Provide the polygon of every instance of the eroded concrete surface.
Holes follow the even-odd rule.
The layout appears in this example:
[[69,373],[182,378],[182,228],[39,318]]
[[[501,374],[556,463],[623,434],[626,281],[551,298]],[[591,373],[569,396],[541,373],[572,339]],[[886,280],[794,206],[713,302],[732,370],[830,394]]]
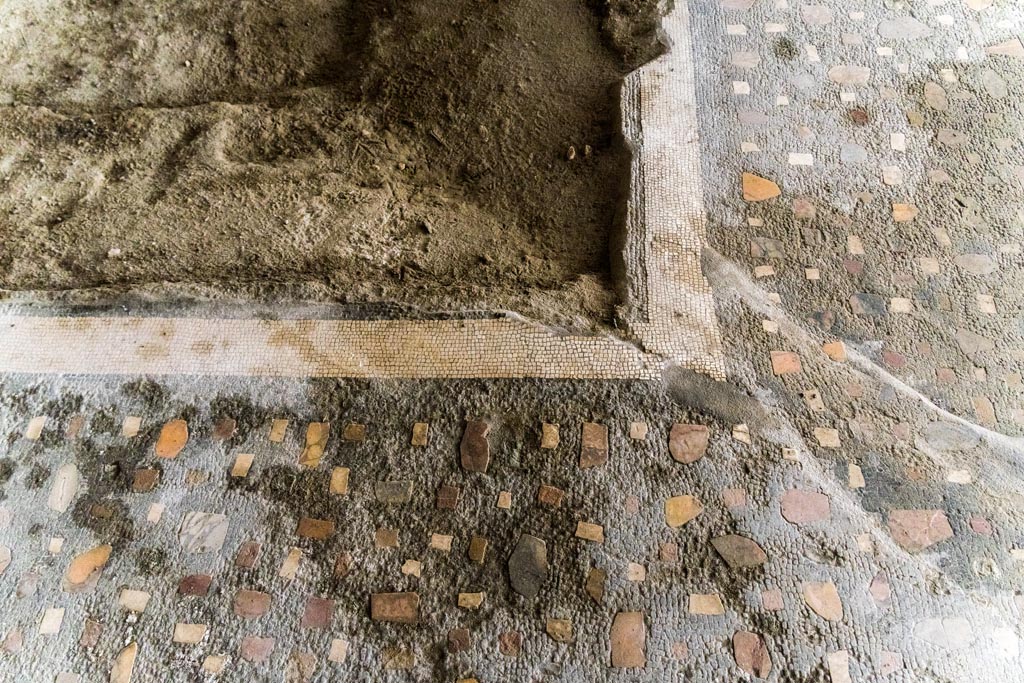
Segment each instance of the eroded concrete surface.
[[[1020,302],[1022,16],[1010,2],[806,3],[700,0],[690,3],[708,240],[702,269],[714,292],[728,380],[672,370],[661,381],[272,379],[174,376],[146,378],[9,374],[3,377],[0,544],[2,600],[0,670],[13,679],[73,681],[224,680],[693,680],[1001,682],[1020,679],[1024,564]],[[545,558],[514,562],[518,592],[511,588],[508,561],[524,533],[543,542]],[[417,593],[392,599],[396,623],[371,612],[371,594]]]

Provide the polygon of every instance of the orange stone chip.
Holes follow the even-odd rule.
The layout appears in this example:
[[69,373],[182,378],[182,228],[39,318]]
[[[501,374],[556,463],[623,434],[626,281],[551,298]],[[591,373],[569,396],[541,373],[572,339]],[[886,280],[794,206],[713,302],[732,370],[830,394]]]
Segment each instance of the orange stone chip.
[[172,459],[178,455],[187,443],[189,434],[186,421],[181,419],[176,419],[165,424],[162,428],[157,442],[155,448],[155,452],[158,457]]
[[847,358],[847,354],[844,342],[839,341],[824,344],[822,348],[825,353],[831,360],[839,362],[845,361]]
[[781,191],[778,185],[772,181],[750,173],[744,173],[742,177],[743,193],[744,201],[753,202],[764,201],[779,196]]
[[65,576],[66,583],[71,586],[82,586],[92,577],[94,573],[102,569],[109,559],[112,549],[111,545],[100,545],[76,556],[71,562]]
[[772,350],[770,354],[773,373],[777,376],[800,373],[802,368],[799,355],[793,352]]
[[919,210],[914,204],[903,204],[895,203],[892,205],[893,217],[896,222],[908,222],[917,217]]

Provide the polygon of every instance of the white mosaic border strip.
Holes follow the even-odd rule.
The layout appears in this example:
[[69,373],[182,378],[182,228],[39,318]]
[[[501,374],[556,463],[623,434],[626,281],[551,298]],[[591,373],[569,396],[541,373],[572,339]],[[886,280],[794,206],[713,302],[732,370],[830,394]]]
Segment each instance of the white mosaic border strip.
[[277,320],[116,317],[55,318],[10,316],[0,319],[0,371],[28,373],[267,376],[272,377],[441,378],[489,378],[658,379],[661,363],[629,344],[609,337],[562,336],[529,322],[507,319],[426,321]]
[[625,248],[626,290],[626,320],[630,331],[647,351],[723,380],[726,372],[711,287],[702,273],[701,254],[706,237],[698,120],[688,4],[678,1],[664,19],[663,27],[673,46],[669,52],[629,76],[623,90],[623,115],[625,133],[634,151],[634,158]]

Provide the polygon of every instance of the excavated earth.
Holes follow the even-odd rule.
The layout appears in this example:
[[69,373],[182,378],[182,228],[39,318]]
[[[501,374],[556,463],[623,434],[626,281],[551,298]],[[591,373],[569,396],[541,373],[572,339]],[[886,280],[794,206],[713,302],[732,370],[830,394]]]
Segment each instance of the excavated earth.
[[290,3],[102,0],[65,4],[13,0],[0,6],[0,287],[9,290],[57,290],[79,302],[130,293],[163,300],[184,298],[335,301],[361,304],[388,301],[428,310],[512,309],[546,320],[590,326],[610,321],[615,303],[609,278],[609,246],[624,199],[630,156],[619,135],[619,86],[624,74],[658,54],[656,0],[450,0],[304,0]]

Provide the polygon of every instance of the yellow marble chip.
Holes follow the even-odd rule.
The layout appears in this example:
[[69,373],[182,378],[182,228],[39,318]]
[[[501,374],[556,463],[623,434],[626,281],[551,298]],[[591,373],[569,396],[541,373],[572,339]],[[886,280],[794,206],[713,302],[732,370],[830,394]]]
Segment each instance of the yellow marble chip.
[[599,543],[604,543],[604,531],[601,525],[581,521],[578,522],[575,535],[579,538]]
[[271,442],[279,443],[283,442],[289,424],[289,420],[281,419],[275,419],[272,423],[269,438]]
[[254,460],[254,454],[238,454],[231,471],[231,476],[236,478],[247,477]]
[[175,625],[172,638],[173,642],[184,644],[196,644],[202,641],[207,631],[207,625],[203,624],[191,624],[179,622]]
[[715,616],[724,614],[725,610],[719,594],[691,594],[689,597],[689,613],[698,615]]
[[349,476],[350,472],[349,468],[343,467],[335,467],[332,471],[329,488],[330,493],[336,495],[344,495],[348,493],[349,483]]
[[669,498],[665,501],[665,515],[667,525],[673,528],[676,528],[685,524],[700,515],[703,511],[703,507],[699,500],[695,497],[690,495],[682,495]]
[[317,467],[324,452],[329,434],[330,425],[326,422],[321,423],[313,422],[308,424],[305,440],[305,446],[299,458],[299,464],[304,466],[313,468]]
[[477,592],[473,593],[458,593],[458,607],[466,609],[478,609],[483,603],[485,595],[483,592]]

